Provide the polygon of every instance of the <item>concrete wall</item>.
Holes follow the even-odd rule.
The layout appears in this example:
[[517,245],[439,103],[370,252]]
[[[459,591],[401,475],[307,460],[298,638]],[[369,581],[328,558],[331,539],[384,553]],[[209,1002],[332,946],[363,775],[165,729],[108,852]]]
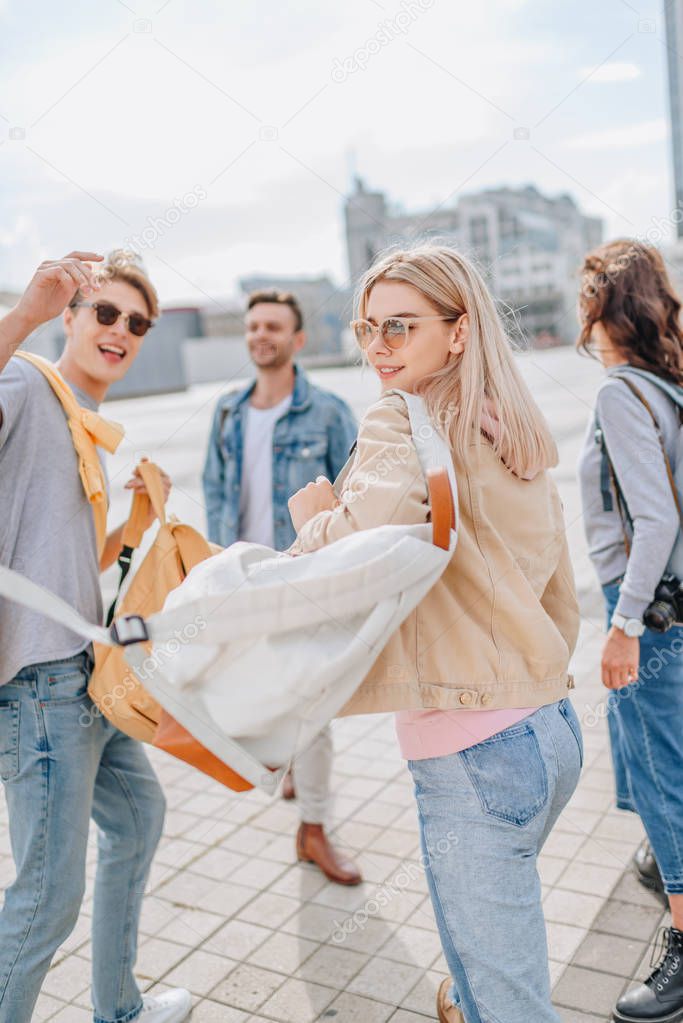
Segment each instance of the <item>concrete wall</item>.
[[240,337],[221,337],[187,338],[183,345],[182,352],[185,376],[188,386],[213,382],[229,381],[233,379],[251,375],[252,369],[244,338]]

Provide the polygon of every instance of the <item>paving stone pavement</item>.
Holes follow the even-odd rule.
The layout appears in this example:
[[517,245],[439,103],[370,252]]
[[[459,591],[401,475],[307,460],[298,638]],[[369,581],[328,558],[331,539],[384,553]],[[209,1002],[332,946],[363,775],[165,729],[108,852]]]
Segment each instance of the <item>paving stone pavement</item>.
[[[137,975],[146,992],[186,985],[195,999],[191,1023],[420,1023],[435,1019],[435,992],[446,971],[420,863],[417,825],[409,775],[398,754],[390,715],[344,719],[334,724],[335,756],[330,821],[334,839],[358,860],[366,880],[352,890],[328,883],[315,868],[295,862],[296,806],[257,793],[233,794],[156,750],[151,753],[170,806],[163,837],[149,883],[142,919]],[[658,904],[629,874],[629,860],[644,836],[639,820],[614,808],[604,697],[597,672],[602,631],[596,587],[586,562],[573,467],[597,374],[568,352],[529,357],[524,368],[556,430],[562,459],[557,478],[563,497],[584,615],[574,667],[577,683],[574,701],[585,731],[585,763],[580,785],[547,843],[539,863],[555,1000],[564,1023],[602,1022],[630,978],[647,974],[650,944],[663,918]],[[156,457],[174,474],[176,510],[184,518],[202,525],[198,452],[202,452],[216,389],[200,388],[187,395],[116,404],[109,412],[128,424],[130,439],[111,463],[112,491],[141,451]],[[89,997],[90,922],[96,853],[91,835],[86,896],[76,928],[54,959],[33,1019],[77,1023],[92,1020]],[[352,369],[316,373],[321,382],[351,396],[358,411],[369,401],[370,385]],[[0,796],[0,885],[10,884],[13,874],[5,806]],[[121,519],[125,502],[114,494],[114,515]]]

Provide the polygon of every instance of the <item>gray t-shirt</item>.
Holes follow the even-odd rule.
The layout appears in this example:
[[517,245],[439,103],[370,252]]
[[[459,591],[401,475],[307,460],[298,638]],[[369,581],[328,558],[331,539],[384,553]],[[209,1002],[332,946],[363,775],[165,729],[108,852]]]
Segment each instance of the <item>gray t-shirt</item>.
[[[103,621],[96,536],[93,515],[81,482],[77,458],[64,410],[45,377],[34,367],[22,359],[12,358],[0,376],[0,409],[3,415],[0,430],[0,562],[57,594],[94,624]],[[0,685],[7,683],[25,666],[70,657],[87,648],[90,642],[39,614],[0,597]],[[97,402],[73,387],[78,403],[94,411]]]
[[[579,465],[584,523],[591,558],[602,586],[623,576],[617,611],[628,618],[640,618],[651,601],[669,559],[680,525],[657,433],[649,413],[624,382],[610,377],[625,370],[622,365],[608,370],[608,378],[598,393],[596,408],[610,458],[634,524],[634,533],[630,535],[631,553],[627,558],[621,521],[615,499],[611,511],[604,511],[601,490],[601,451],[595,441],[595,415],[589,424]],[[659,425],[669,460],[674,465],[679,424],[677,407],[654,383],[634,375],[633,381],[650,405]]]

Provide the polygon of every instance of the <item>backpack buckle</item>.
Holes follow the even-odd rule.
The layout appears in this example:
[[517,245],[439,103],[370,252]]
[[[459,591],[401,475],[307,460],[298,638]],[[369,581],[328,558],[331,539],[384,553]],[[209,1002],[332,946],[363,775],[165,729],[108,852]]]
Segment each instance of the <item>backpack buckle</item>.
[[150,640],[149,633],[144,619],[139,615],[125,615],[114,621],[110,628],[110,634],[115,643],[120,646],[125,646]]

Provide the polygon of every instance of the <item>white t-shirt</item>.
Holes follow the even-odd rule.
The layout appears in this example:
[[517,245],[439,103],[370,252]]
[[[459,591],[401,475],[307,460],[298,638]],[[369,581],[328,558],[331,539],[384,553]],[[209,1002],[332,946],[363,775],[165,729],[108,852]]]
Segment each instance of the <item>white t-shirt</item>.
[[272,491],[273,435],[275,424],[289,409],[293,398],[291,394],[278,404],[268,409],[257,409],[248,403],[244,423],[243,454],[240,507],[239,539],[245,541],[262,544],[270,547],[274,547],[274,525]]

